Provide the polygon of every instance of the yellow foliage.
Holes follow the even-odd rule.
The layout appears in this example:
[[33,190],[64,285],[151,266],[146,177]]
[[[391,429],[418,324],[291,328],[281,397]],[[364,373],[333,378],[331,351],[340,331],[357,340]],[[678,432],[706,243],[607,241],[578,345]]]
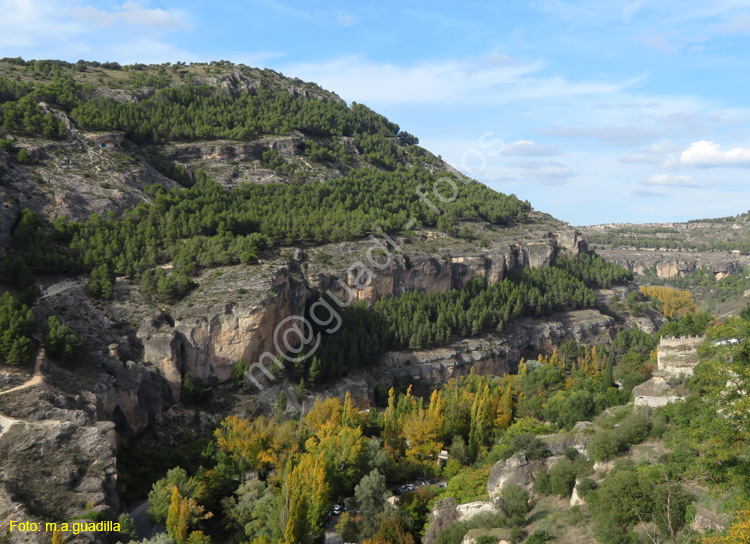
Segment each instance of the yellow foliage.
[[283,460],[290,451],[293,443],[292,423],[288,422],[278,424],[260,417],[252,421],[246,418],[230,415],[222,423],[219,429],[214,432],[219,450],[227,455],[239,471],[253,469],[259,472],[266,472],[283,465]]
[[[167,532],[172,540],[177,544],[188,544],[188,526],[200,519],[208,519],[213,516],[211,512],[204,513],[204,508],[198,505],[194,499],[186,497],[182,497],[176,485],[173,490],[166,523]],[[201,535],[197,535],[194,541],[198,541]]]
[[315,401],[313,409],[305,416],[305,423],[313,434],[318,434],[320,428],[327,423],[332,423],[337,426],[341,426],[343,412],[343,408],[339,399],[334,397],[328,398],[322,401]]
[[667,317],[671,318],[684,316],[688,314],[697,312],[698,308],[695,304],[691,293],[687,291],[660,286],[649,286],[651,287],[642,286],[640,289],[641,294],[647,297],[660,301],[663,305],[662,313]]
[[736,519],[725,535],[719,536],[703,537],[703,544],[750,544],[750,510],[739,511]]

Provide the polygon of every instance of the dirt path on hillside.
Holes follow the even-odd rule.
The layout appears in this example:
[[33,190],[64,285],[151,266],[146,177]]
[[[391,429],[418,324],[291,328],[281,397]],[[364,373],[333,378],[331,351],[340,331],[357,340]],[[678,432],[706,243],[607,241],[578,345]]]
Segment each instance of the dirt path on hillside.
[[33,377],[20,385],[4,391],[0,392],[0,395],[4,395],[12,392],[21,390],[43,383],[44,379],[41,371],[43,363],[46,358],[46,356],[44,348],[40,348],[36,359]]

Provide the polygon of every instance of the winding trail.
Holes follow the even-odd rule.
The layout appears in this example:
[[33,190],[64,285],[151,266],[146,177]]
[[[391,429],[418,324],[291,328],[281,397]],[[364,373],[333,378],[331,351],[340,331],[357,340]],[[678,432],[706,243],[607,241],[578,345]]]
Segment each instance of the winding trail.
[[43,383],[44,379],[41,371],[43,363],[46,358],[46,354],[44,348],[40,348],[36,359],[33,377],[20,385],[1,392],[0,395],[4,395],[12,392],[21,390]]
[[[0,392],[0,396],[3,395],[25,389],[43,383],[44,379],[42,372],[42,367],[46,358],[46,354],[44,348],[40,348],[36,359],[33,377],[20,385],[4,391]],[[24,423],[24,421],[11,418],[0,413],[0,437],[4,434],[16,423]]]

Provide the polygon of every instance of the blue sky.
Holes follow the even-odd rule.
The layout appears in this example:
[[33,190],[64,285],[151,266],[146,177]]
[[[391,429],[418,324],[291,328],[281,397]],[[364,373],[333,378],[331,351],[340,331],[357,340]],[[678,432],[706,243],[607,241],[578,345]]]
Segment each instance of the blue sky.
[[538,209],[574,224],[622,222],[672,221],[739,214],[750,209],[750,104],[750,0],[678,1],[608,0],[549,0],[482,2],[328,2],[287,0],[106,2],[35,0],[0,0],[0,56],[118,61],[122,63],[227,60],[269,68],[321,84],[347,100],[365,103],[419,137],[423,145],[455,166],[499,191],[515,193]]

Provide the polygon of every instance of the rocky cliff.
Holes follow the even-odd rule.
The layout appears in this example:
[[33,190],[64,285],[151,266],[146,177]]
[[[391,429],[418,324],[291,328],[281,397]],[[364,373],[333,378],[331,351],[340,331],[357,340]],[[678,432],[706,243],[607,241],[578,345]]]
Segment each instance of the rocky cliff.
[[[353,264],[343,271],[318,271],[308,265],[306,256],[301,252],[273,272],[270,279],[259,279],[252,286],[258,297],[244,301],[204,306],[188,297],[172,313],[185,313],[179,321],[146,319],[137,333],[144,346],[144,360],[156,366],[169,383],[174,395],[178,397],[184,375],[191,374],[208,384],[227,382],[237,361],[255,362],[265,352],[276,354],[278,341],[283,335],[284,320],[291,316],[302,316],[309,297],[315,293],[331,292],[344,302],[352,298],[371,302],[382,296],[397,296],[410,291],[428,292],[461,288],[474,278],[482,276],[492,283],[502,280],[505,271],[550,265],[561,251],[575,255],[587,249],[586,239],[573,232],[561,232],[524,245],[514,244],[480,253],[448,254],[444,257],[418,253],[391,253],[382,260],[368,260],[369,241],[347,244]],[[586,335],[583,329],[589,327],[598,331],[611,325],[609,317],[586,325],[579,315],[570,314],[534,339],[540,352],[545,335],[550,345],[564,336]],[[502,359],[506,361],[532,341],[530,336],[528,342],[500,348],[488,347],[487,353],[504,353]],[[582,331],[565,330],[574,320]],[[482,356],[478,360],[491,359],[499,361],[495,355]],[[201,296],[212,288],[207,284]]]
[[717,281],[730,275],[742,273],[745,267],[750,266],[750,256],[736,254],[729,252],[704,252],[690,251],[617,249],[596,249],[597,253],[608,260],[641,275],[648,274],[664,279],[688,275],[699,268],[706,268],[712,270]]

